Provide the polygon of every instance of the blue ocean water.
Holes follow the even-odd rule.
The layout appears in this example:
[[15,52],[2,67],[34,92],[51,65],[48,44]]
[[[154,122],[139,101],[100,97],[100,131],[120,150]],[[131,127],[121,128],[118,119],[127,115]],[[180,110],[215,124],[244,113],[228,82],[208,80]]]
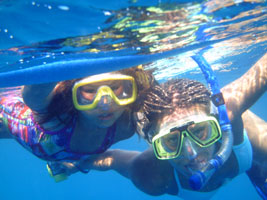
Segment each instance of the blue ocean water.
[[[0,2],[0,73],[30,67],[36,59],[46,60],[64,55],[71,57],[81,53],[86,53],[93,57],[101,57],[129,55],[148,55],[167,51],[173,49],[181,49],[177,56],[149,63],[146,68],[155,69],[155,75],[160,82],[174,76],[202,79],[195,63],[189,57],[203,47],[210,46],[204,55],[207,60],[213,67],[222,86],[234,80],[247,71],[267,49],[267,17],[265,0],[234,0],[221,1],[211,0],[207,1],[167,0],[133,0],[125,1],[119,0],[113,1],[101,0],[95,1],[47,0],[35,1],[19,0],[15,1],[4,0]],[[170,200],[179,198],[167,195],[156,197],[149,196],[136,189],[130,181],[112,171],[106,172],[92,171],[86,175],[82,174],[75,174],[62,183],[55,183],[49,176],[46,169],[45,162],[33,156],[14,141],[5,139],[0,141],[0,199],[7,200],[17,200],[36,199],[40,200],[57,199],[61,200],[78,199],[139,199],[146,200],[151,199]],[[260,199],[255,190],[245,175],[240,175],[223,187],[213,199]],[[111,148],[119,148],[142,151],[147,148],[147,144],[135,135],[134,137],[116,144]],[[267,100],[267,93],[250,109],[267,121],[267,114],[264,108]]]

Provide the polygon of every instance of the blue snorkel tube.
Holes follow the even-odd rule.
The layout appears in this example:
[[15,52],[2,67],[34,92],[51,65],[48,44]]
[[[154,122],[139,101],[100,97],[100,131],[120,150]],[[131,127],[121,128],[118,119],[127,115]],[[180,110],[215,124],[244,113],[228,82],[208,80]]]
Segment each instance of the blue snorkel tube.
[[221,92],[218,83],[216,76],[211,67],[200,53],[199,55],[191,56],[201,69],[210,88],[212,92],[212,97],[211,97],[213,104],[217,107],[219,116],[219,122],[221,129],[222,133],[221,146],[213,159],[209,160],[206,166],[201,169],[201,170],[196,172],[190,177],[189,182],[190,186],[195,190],[200,190],[207,183],[210,178],[226,161],[229,157],[231,153],[233,144],[233,138],[232,129],[228,115],[226,109],[225,103]]

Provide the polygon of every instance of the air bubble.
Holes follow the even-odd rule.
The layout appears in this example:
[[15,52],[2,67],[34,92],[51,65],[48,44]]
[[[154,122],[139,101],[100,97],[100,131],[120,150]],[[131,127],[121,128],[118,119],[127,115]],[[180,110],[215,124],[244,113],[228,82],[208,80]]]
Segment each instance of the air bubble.
[[70,9],[68,6],[64,5],[60,5],[59,4],[58,9],[65,11],[71,10]]

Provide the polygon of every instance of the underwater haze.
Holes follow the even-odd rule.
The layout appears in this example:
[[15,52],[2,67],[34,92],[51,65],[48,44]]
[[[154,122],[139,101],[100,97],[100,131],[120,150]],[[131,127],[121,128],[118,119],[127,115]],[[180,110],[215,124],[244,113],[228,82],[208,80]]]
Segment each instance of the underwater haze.
[[[173,77],[185,77],[204,80],[200,71],[195,63],[191,60],[191,56],[201,49],[206,48],[204,56],[216,72],[221,87],[241,76],[263,55],[267,52],[267,5],[266,0],[200,0],[193,1],[185,0],[52,0],[39,0],[35,1],[21,0],[0,0],[0,73],[15,72],[23,69],[34,68],[37,61],[46,64],[55,60],[73,59],[85,54],[89,58],[101,58],[127,56],[153,55],[175,50],[175,55],[161,59],[156,59],[144,65],[146,69],[153,69],[156,79],[161,82]],[[76,173],[64,181],[56,184],[49,175],[46,168],[46,162],[34,156],[13,140],[3,139],[0,142],[0,200],[27,200],[32,199],[45,200],[52,199],[63,200],[81,199],[100,200],[113,199],[142,200],[178,200],[178,197],[167,195],[156,197],[147,195],[135,188],[131,181],[112,171],[105,172],[91,171],[87,174]],[[212,200],[241,199],[257,200],[261,199],[249,181],[246,175],[240,175],[221,188]],[[142,151],[147,148],[147,144],[137,136],[115,144],[111,148],[117,148]],[[250,109],[266,121],[267,115],[266,109],[267,93]],[[18,92],[18,87],[1,88],[1,95],[11,92]],[[50,81],[40,76],[39,83]],[[90,73],[94,73],[95,68],[91,66]],[[109,70],[102,66],[103,71]],[[57,76],[56,73],[49,76]],[[11,79],[9,83],[13,86]]]

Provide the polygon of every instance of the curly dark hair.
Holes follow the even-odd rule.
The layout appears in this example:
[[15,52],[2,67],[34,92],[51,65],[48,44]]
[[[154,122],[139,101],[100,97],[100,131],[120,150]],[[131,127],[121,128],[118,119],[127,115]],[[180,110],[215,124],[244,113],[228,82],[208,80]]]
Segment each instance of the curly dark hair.
[[211,94],[209,90],[205,86],[205,85],[198,81],[186,79],[173,79],[166,82],[161,85],[156,85],[150,88],[149,92],[146,96],[143,104],[142,105],[144,115],[142,118],[143,122],[142,133],[147,141],[151,143],[152,138],[156,131],[157,123],[164,115],[172,113],[174,111],[174,107],[185,108],[189,108],[194,105],[197,104],[203,105],[209,109],[211,100]]
[[[77,115],[78,111],[74,107],[72,99],[72,88],[75,83],[83,78],[79,78],[81,79],[76,79],[63,81],[59,83],[55,88],[53,92],[54,94],[50,103],[46,111],[42,113],[37,113],[40,117],[39,123],[42,124],[47,122],[56,117],[60,122],[65,124],[69,123],[72,118]],[[142,97],[150,87],[155,81],[151,71],[145,70],[141,66],[120,70],[117,72],[126,75],[134,76],[137,87],[138,94],[137,95],[137,100],[132,104],[128,105],[128,110],[131,111],[139,110],[142,101]],[[64,118],[61,117],[64,115]]]
[[168,95],[172,97],[172,101],[173,105],[174,106],[182,108],[189,108],[194,105],[197,104],[201,104],[209,107],[211,98],[211,93],[205,85],[200,82],[195,80],[185,79],[173,79],[173,80],[166,82],[163,86],[166,91],[167,91]]

